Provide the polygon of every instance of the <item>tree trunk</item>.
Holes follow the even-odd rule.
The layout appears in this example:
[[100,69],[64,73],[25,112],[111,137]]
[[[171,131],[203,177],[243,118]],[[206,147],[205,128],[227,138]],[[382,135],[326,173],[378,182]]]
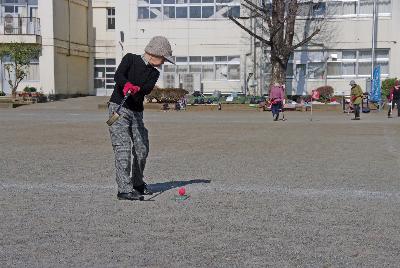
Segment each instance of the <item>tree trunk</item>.
[[286,71],[286,67],[284,66],[282,66],[282,64],[276,60],[271,59],[271,63],[272,67],[271,76],[270,86],[275,84],[276,83],[280,84],[281,85],[285,85]]

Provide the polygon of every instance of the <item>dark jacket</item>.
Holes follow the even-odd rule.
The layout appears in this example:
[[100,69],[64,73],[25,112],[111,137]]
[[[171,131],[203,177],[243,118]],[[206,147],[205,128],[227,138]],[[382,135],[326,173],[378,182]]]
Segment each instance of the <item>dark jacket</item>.
[[390,93],[390,99],[391,99],[395,101],[400,100],[400,88],[399,86],[395,86],[391,88]]
[[130,82],[134,85],[138,86],[141,88],[139,92],[134,95],[129,97],[125,103],[124,107],[136,112],[142,112],[144,108],[143,107],[144,96],[150,93],[153,89],[158,79],[160,74],[158,70],[152,66],[145,63],[140,55],[128,53],[123,58],[119,66],[116,71],[114,78],[115,82],[116,82],[114,90],[110,99],[110,102],[120,104],[124,96],[123,93],[123,89],[126,83]]

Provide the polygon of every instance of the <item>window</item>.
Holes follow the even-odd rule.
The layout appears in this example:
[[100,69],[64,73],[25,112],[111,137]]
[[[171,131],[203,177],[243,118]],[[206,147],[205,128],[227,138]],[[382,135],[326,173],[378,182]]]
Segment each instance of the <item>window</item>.
[[311,4],[313,3],[299,3],[298,11],[297,12],[297,16],[310,16],[311,14]]
[[190,62],[201,62],[201,56],[190,56],[189,59]]
[[371,74],[371,70],[372,66],[371,67],[371,62],[359,62],[358,69],[358,75],[370,76],[369,75]]
[[356,51],[350,50],[348,51],[343,51],[342,54],[342,59],[355,60],[357,59],[357,55]]
[[343,75],[348,75],[355,76],[356,74],[356,62],[343,62],[342,66],[343,70]]
[[190,6],[190,18],[201,18],[201,7],[199,6]]
[[190,57],[178,56],[176,58],[176,65],[164,65],[164,78],[167,78],[166,73],[171,74],[182,74],[186,73],[195,74],[201,74],[201,79],[206,81],[213,80],[240,80],[240,56],[237,55],[233,56],[188,56]]
[[177,73],[187,73],[188,71],[188,66],[186,65],[177,65]]
[[344,15],[353,15],[357,14],[357,2],[355,1],[353,2],[343,2],[343,6],[342,13]]
[[328,5],[328,11],[329,15],[335,15],[339,16],[342,15],[342,7],[343,3],[340,1],[336,1],[334,2],[329,2]]
[[389,62],[379,62],[378,60],[377,64],[381,66],[381,74],[387,76],[389,75]]
[[175,7],[173,6],[165,6],[164,9],[164,18],[167,19],[171,19],[175,18]]
[[228,76],[228,72],[227,65],[225,64],[216,64],[216,80],[227,80]]
[[138,19],[148,19],[150,18],[149,13],[149,7],[138,7]]
[[216,61],[219,62],[226,62],[228,58],[227,56],[216,56]]
[[378,0],[378,13],[383,14],[390,14],[391,12],[391,0]]
[[203,6],[202,9],[202,18],[209,18],[213,17],[214,13],[214,6]]
[[339,62],[328,62],[327,65],[327,75],[330,76],[340,76],[341,74],[341,63]]
[[95,59],[94,62],[94,85],[95,89],[113,89],[114,87],[114,76],[116,68],[116,60],[113,58],[108,58],[106,59]]
[[115,30],[115,8],[107,8],[107,30]]
[[231,64],[229,65],[228,66],[228,79],[231,80],[240,80],[240,65],[238,64]]
[[373,4],[374,0],[360,0],[359,6],[360,4],[359,13],[360,14],[373,14]]
[[150,18],[153,19],[157,18],[161,18],[161,7],[151,7],[150,10]]
[[214,62],[214,57],[210,56],[206,56],[202,57],[202,62]]
[[166,72],[171,73],[175,73],[175,65],[171,65],[168,64],[164,65],[163,66],[163,71]]
[[[373,6],[374,0],[335,0],[327,2],[328,5],[329,15],[340,16],[344,15],[349,16],[372,16],[373,12]],[[381,15],[386,15],[391,14],[391,0],[377,0],[377,12]]]
[[176,62],[187,62],[188,60],[188,58],[186,57],[176,57]]
[[202,76],[203,80],[215,80],[214,65],[203,65],[202,72]]
[[201,73],[202,71],[202,66],[200,65],[195,64],[191,64],[189,67],[189,72],[192,73]]
[[389,57],[389,50],[387,49],[377,49],[375,52],[375,57],[378,59],[387,59],[388,61]]
[[240,0],[162,0],[138,0],[138,19],[188,19],[186,18],[195,19],[208,19],[225,18],[229,16],[240,17]]
[[163,77],[164,87],[169,88],[175,88],[175,77],[176,77],[175,73],[164,73]]
[[29,67],[27,71],[27,75],[25,79],[27,81],[40,81],[40,75],[39,62],[35,61],[36,62],[31,62]]
[[[294,74],[293,69],[293,63],[289,63],[287,64],[286,77],[293,77]],[[267,68],[267,72],[269,73],[273,72],[272,71],[271,65],[268,65]]]
[[317,62],[313,63],[311,62],[312,63],[308,63],[308,78],[313,79],[323,79],[324,77],[325,68],[325,64],[321,62]]
[[372,57],[372,51],[370,50],[360,50],[359,53],[359,59],[371,59]]
[[326,12],[326,3],[322,2],[318,3],[313,3],[312,10],[313,17],[314,16],[324,16]]
[[177,6],[176,9],[176,18],[187,18],[188,14],[187,11],[187,7],[181,7]]

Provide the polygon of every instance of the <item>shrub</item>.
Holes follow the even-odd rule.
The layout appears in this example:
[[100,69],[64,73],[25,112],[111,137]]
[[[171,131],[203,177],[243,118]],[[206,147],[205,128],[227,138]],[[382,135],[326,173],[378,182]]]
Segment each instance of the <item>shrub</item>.
[[163,102],[172,103],[176,102],[189,93],[189,92],[183,89],[177,88],[164,88],[154,87],[154,88],[150,94],[146,96],[147,101],[151,101],[155,98],[157,102]]
[[242,96],[235,98],[233,102],[233,103],[238,104],[245,104],[246,100],[246,97]]
[[329,86],[322,86],[315,89],[319,92],[320,96],[320,100],[325,101],[329,100],[333,95],[334,91],[333,87]]
[[37,89],[34,87],[25,87],[23,91],[28,93],[37,92]]
[[382,96],[387,97],[388,97],[390,93],[390,89],[394,86],[395,82],[398,79],[396,78],[388,78],[382,81]]

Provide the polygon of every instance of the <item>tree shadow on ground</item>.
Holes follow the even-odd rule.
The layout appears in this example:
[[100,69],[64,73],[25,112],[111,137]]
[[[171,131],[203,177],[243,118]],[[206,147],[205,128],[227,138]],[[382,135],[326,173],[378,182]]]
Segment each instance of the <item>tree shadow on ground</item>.
[[192,184],[209,183],[211,182],[211,180],[201,179],[193,179],[195,180],[183,181],[172,181],[160,183],[150,184],[148,185],[151,190],[155,193],[161,193],[172,189],[181,187]]

